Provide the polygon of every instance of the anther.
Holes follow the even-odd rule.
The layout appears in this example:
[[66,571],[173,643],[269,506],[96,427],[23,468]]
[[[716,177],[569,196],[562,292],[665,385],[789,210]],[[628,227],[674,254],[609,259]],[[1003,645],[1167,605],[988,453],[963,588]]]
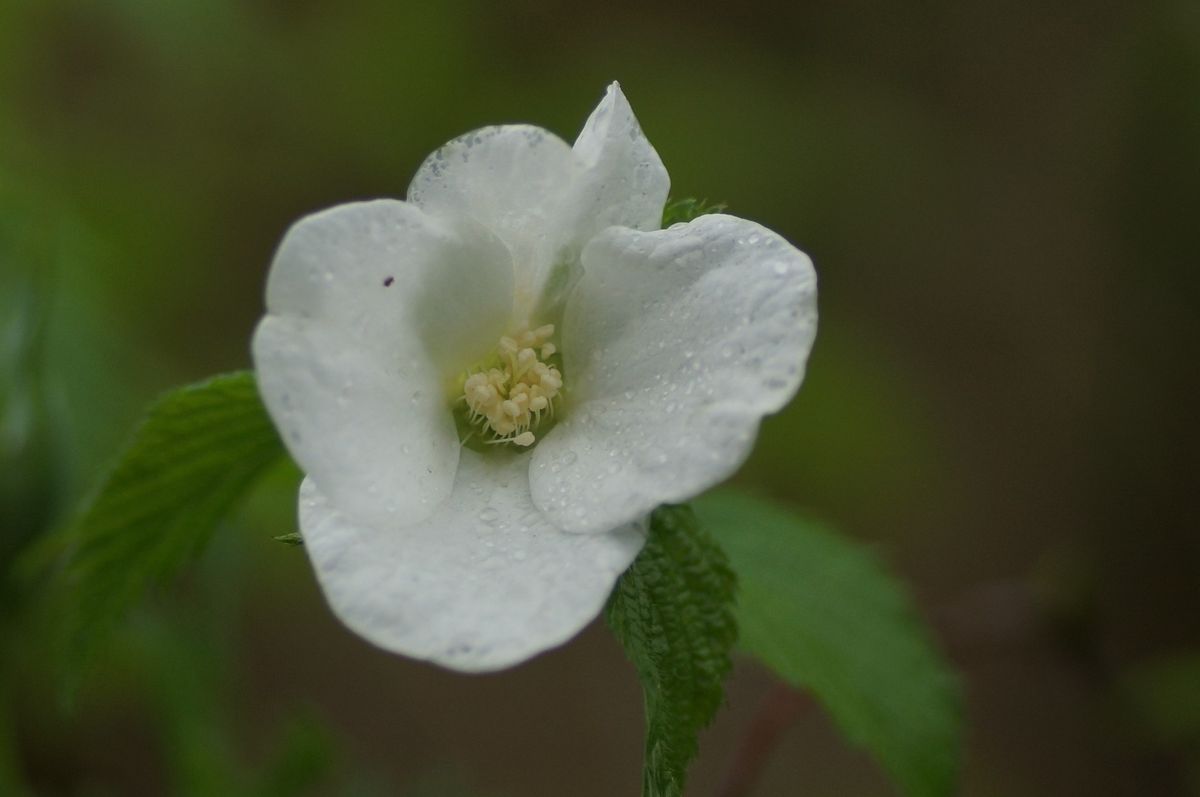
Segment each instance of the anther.
[[554,330],[553,325],[543,325],[530,331],[527,326],[511,336],[500,337],[497,348],[499,366],[468,374],[463,382],[463,393],[458,400],[465,400],[469,421],[494,437],[488,443],[510,443],[524,447],[532,445],[536,439],[533,429],[541,422],[543,413],[554,414],[554,401],[562,387],[562,376],[558,369],[542,361],[557,352],[556,346],[547,340]]

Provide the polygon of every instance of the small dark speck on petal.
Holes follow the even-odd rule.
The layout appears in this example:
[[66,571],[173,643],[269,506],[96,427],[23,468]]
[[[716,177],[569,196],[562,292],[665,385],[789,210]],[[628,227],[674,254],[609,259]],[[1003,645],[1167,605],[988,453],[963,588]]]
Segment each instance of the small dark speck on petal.
[[388,287],[392,285],[394,281],[394,276],[387,276],[383,281],[384,287]]

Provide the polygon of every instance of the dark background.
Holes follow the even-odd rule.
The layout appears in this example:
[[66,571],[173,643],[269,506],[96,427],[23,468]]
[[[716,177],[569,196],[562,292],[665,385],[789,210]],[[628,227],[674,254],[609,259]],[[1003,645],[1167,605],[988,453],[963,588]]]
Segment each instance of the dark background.
[[[966,685],[965,795],[1200,795],[1200,521],[1200,389],[1200,6],[1194,2],[930,2],[598,3],[210,0],[0,1],[0,557],[62,520],[157,390],[246,365],[270,253],[287,225],[305,212],[360,197],[401,196],[423,156],[451,137],[487,123],[532,121],[572,139],[610,80],[619,79],[681,196],[705,196],[779,231],[811,254],[820,273],[822,323],[807,382],[794,404],[769,422],[739,481],[826,519],[876,549],[909,584]],[[303,553],[270,540],[294,528],[294,473],[279,472],[217,536],[202,564],[139,611],[67,713],[56,699],[47,649],[29,595],[4,591],[0,774],[48,795],[203,794],[263,793],[272,777],[327,793],[610,797],[638,791],[642,699],[632,670],[602,624],[565,647],[500,676],[461,677],[375,651],[335,623],[319,595]],[[880,771],[811,707],[783,734],[756,795],[892,795]],[[742,661],[729,686],[728,705],[703,741],[689,795],[714,795],[746,728],[774,695],[768,673]]]

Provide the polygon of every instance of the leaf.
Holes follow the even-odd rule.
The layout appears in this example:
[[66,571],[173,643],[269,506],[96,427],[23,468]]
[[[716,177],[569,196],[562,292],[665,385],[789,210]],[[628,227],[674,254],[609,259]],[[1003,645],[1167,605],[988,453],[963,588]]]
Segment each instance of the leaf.
[[65,534],[70,547],[57,589],[69,666],[78,667],[127,610],[149,590],[199,554],[215,526],[259,475],[282,456],[284,449],[262,405],[251,372],[238,372],[177,389],[156,401],[96,493]]
[[726,203],[709,203],[707,199],[684,198],[669,199],[664,208],[662,225],[665,229],[675,223],[688,222],[702,215],[724,212],[727,208]]
[[730,653],[738,635],[732,608],[736,580],[722,551],[700,526],[687,506],[662,507],[652,515],[648,542],[630,569],[621,577],[606,608],[607,621],[636,668],[644,690],[647,719],[643,797],[675,797],[682,794],[688,764],[697,753],[697,733],[711,721],[723,698],[723,682],[731,666]]
[[738,618],[741,647],[766,664],[791,685],[811,690],[851,740],[868,748],[909,797],[940,797],[953,793],[958,767],[961,709],[957,681],[932,645],[906,594],[865,550],[823,527],[746,496],[720,492],[700,498],[695,505],[698,518],[724,547],[739,578]]
[[272,539],[289,546],[303,546],[304,542],[300,532],[295,531],[279,535],[273,536]]

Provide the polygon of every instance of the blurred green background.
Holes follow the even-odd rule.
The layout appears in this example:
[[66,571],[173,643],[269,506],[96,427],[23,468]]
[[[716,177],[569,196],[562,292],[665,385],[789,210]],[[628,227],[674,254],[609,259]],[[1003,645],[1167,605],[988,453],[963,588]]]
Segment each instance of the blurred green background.
[[[286,225],[308,211],[357,198],[401,195],[423,156],[451,137],[487,123],[533,121],[572,139],[609,81],[619,79],[681,195],[705,196],[779,231],[814,256],[821,279],[821,327],[807,382],[793,406],[769,421],[740,482],[823,517],[877,549],[908,582],[966,685],[968,733],[963,795],[1200,795],[1200,242],[1200,6],[1192,0],[1161,2],[880,2],[876,0],[661,4],[615,0],[603,4],[281,0],[0,0],[0,565],[68,514],[153,394],[175,384],[246,366],[268,261]],[[294,529],[294,472],[279,472],[263,486],[184,581],[164,588],[111,647],[68,711],[62,707],[33,597],[6,579],[0,602],[0,794],[91,795],[218,794],[627,795],[640,784],[641,695],[632,670],[603,626],[511,673],[465,678],[378,652],[339,626],[323,604],[303,553],[270,540]],[[893,795],[871,759],[842,740],[819,710],[809,708],[783,734],[756,795]],[[730,683],[727,708],[704,738],[688,794],[715,795],[744,732],[775,694],[766,671],[742,661]]]

